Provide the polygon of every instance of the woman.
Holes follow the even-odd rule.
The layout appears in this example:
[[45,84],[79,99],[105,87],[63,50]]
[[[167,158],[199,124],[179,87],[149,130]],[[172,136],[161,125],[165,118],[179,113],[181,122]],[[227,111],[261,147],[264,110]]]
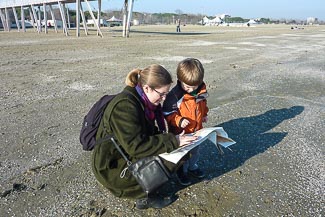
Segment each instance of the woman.
[[[181,146],[186,145],[195,140],[196,137],[180,135],[175,136],[171,133],[166,133],[166,128],[160,104],[165,98],[169,91],[172,81],[170,73],[164,67],[154,64],[142,70],[138,69],[132,70],[128,75],[126,79],[126,86],[121,94],[119,94],[110,102],[105,111],[96,136],[97,140],[106,136],[112,134],[123,149],[128,157],[132,162],[145,157],[157,155],[166,152],[170,152]],[[126,162],[110,140],[97,145],[93,151],[92,162],[93,171],[97,180],[117,197],[132,198],[136,199],[136,207],[140,209],[151,208],[161,208],[166,206],[173,202],[171,198],[164,198],[156,194],[147,196],[132,175],[121,178],[120,175],[123,169],[127,167]]]

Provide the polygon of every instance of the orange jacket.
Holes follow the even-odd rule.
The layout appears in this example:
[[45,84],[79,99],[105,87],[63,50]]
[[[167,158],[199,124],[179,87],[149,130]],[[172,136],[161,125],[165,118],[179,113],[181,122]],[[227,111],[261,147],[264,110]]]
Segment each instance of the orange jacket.
[[[207,102],[208,92],[207,94],[206,86],[204,83],[198,87],[198,92],[196,96],[191,95],[182,89],[180,82],[178,81],[177,85],[170,91],[166,98],[163,105],[163,109],[164,115],[168,125],[169,132],[176,134],[178,134],[185,130],[185,133],[192,133],[203,128],[202,123],[202,119],[207,116],[208,111]],[[180,127],[181,121],[185,118],[191,122],[183,129]]]

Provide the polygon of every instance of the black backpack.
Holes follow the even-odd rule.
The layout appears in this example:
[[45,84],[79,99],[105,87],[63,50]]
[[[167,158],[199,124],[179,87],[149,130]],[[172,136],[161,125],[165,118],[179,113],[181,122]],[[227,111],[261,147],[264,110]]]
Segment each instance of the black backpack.
[[[96,134],[101,121],[103,115],[106,108],[109,103],[116,95],[105,95],[99,99],[92,107],[89,111],[84,118],[79,138],[84,150],[89,151],[91,151],[99,141],[96,141]],[[104,138],[104,140],[109,139],[109,136],[108,138]],[[102,140],[102,138],[100,142],[104,141]]]

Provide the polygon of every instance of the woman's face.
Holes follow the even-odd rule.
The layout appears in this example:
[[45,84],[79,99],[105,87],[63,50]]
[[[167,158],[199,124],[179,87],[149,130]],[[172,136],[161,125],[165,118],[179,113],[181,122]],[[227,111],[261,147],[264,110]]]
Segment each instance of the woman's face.
[[157,88],[153,88],[147,85],[144,85],[143,88],[144,91],[147,96],[147,97],[151,103],[157,106],[158,105],[163,101],[165,100],[166,96],[168,93],[171,86],[171,84]]

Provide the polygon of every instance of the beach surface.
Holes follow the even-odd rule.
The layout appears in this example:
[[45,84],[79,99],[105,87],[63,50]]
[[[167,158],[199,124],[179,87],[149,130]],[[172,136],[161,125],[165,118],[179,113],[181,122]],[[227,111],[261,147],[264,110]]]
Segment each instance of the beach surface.
[[[319,217],[324,216],[325,174],[324,152],[325,100],[325,26],[302,26],[293,29],[288,25],[261,25],[248,27],[182,26],[182,32],[177,34],[175,26],[133,26],[129,38],[123,38],[120,27],[103,28],[103,38],[97,36],[95,31],[90,31],[90,35],[77,38],[72,30],[67,38],[62,32],[56,33],[51,28],[48,34],[40,34],[29,28],[26,33],[0,31],[0,139],[1,143],[0,162],[0,216],[177,216],[290,216]],[[168,207],[160,210],[137,210],[133,200],[117,198],[98,184],[91,170],[91,152],[83,151],[78,137],[84,116],[93,103],[103,95],[117,93],[123,89],[125,76],[132,68],[142,68],[155,63],[161,64],[172,73],[175,85],[177,63],[188,56],[201,59],[205,69],[205,80],[208,90],[209,120],[205,127],[222,126],[231,138],[237,142],[230,150],[226,149],[221,156],[214,145],[208,142],[201,145],[200,167],[208,174],[204,180],[195,180],[194,184],[186,188],[175,185],[168,187],[175,190],[178,199]]]

